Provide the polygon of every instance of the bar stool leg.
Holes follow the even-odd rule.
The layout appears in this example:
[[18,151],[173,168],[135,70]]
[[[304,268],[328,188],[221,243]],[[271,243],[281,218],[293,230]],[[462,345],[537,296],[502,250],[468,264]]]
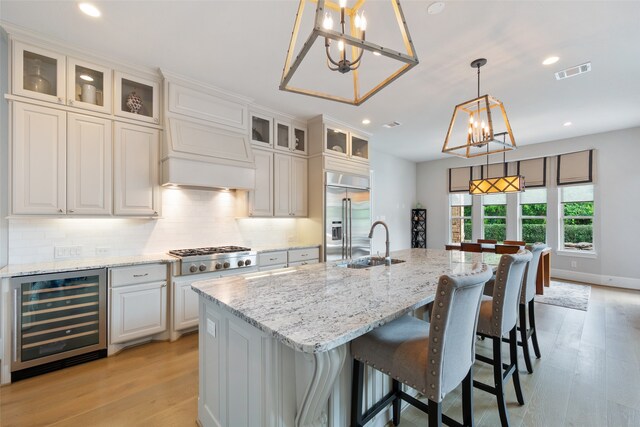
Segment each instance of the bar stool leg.
[[532,331],[532,335],[531,335],[533,347],[537,358],[540,358],[541,356],[537,338],[537,330],[535,324],[534,299],[528,303],[529,307],[529,324]]
[[523,354],[526,367],[528,373],[532,374],[533,370],[531,361],[527,335],[528,335],[526,316],[526,304],[519,304],[519,324],[521,341],[523,350]]
[[491,337],[493,342],[493,365],[494,381],[497,401],[501,423],[503,427],[509,427],[509,419],[506,405],[504,389],[503,371],[501,351],[501,337]]
[[393,410],[392,419],[394,426],[398,426],[400,423],[400,418],[401,400],[399,396],[400,388],[400,382],[394,379],[392,381],[392,389],[395,395],[395,399],[393,401]]
[[433,426],[442,427],[442,410],[440,402],[435,402],[431,400],[428,400],[428,424],[430,427]]
[[468,427],[474,427],[473,406],[473,365],[470,369],[462,384],[462,399],[463,421],[463,426]]
[[515,325],[509,334],[510,340],[509,344],[510,348],[510,365],[515,367],[513,374],[513,379],[517,400],[520,405],[524,405],[524,399],[522,391],[519,377],[519,373],[517,355],[517,336],[516,327]]

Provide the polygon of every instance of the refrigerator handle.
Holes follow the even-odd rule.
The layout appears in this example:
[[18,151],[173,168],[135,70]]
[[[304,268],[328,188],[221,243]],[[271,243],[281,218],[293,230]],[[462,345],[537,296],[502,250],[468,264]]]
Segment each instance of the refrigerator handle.
[[349,235],[349,258],[352,258],[352,206],[352,200],[349,198],[347,199],[348,203],[349,213],[348,211],[349,225],[348,229]]
[[341,238],[342,252],[342,259],[346,259],[347,246],[346,237],[347,235],[348,225],[346,221],[346,198],[342,198],[342,220],[343,230]]

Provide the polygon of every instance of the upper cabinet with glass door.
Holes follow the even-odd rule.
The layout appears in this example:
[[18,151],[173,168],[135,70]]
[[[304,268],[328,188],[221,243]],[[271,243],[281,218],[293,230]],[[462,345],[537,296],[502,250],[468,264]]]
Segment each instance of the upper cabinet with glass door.
[[115,72],[114,76],[115,90],[114,101],[114,114],[123,117],[153,123],[159,124],[160,120],[159,101],[159,91],[160,81],[140,76],[128,74],[120,72]]
[[353,159],[360,160],[369,161],[369,150],[368,152],[369,143],[366,138],[361,136],[354,133],[350,133],[351,146],[350,155]]
[[68,58],[67,63],[67,105],[106,113],[111,114],[112,86],[112,73],[111,69],[98,65],[72,58]]
[[77,59],[17,41],[13,43],[13,94],[50,102],[111,114],[112,84],[112,72],[109,68]]
[[338,128],[330,125],[325,125],[325,144],[324,151],[329,153],[341,155],[345,156],[345,157],[349,155],[348,132]]
[[[257,146],[266,147],[273,147],[273,118],[255,113],[250,113],[251,133],[251,142]],[[282,134],[283,144],[285,140],[284,134]],[[288,143],[288,129],[286,140]]]
[[13,45],[13,65],[12,86],[14,94],[65,105],[65,68],[66,60],[64,55],[19,42],[15,41]]
[[307,134],[306,129],[285,122],[275,121],[275,148],[279,150],[300,154],[307,154]]

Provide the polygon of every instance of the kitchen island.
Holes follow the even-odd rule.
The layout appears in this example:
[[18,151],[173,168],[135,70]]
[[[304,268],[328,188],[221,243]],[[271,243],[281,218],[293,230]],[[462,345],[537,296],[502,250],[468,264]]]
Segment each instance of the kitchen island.
[[[474,262],[498,263],[499,255],[438,250],[412,249],[392,253],[392,257],[406,261],[397,264],[359,269],[346,268],[338,263],[325,263],[194,283],[193,288],[200,296],[200,373],[198,415],[201,426],[347,426],[349,417],[351,366],[349,342],[375,328],[433,301],[439,277],[443,274],[463,274],[470,271]],[[373,370],[367,378],[368,404],[389,390],[385,376]],[[383,412],[371,425],[383,425],[387,414]]]

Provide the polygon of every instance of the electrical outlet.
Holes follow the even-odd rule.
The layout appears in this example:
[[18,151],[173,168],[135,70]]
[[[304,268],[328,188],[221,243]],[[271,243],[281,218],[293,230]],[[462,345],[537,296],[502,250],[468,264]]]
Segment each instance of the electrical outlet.
[[109,256],[110,254],[110,248],[108,247],[96,247],[95,250],[95,254],[97,257],[102,256]]
[[77,258],[82,256],[82,246],[55,246],[54,249],[54,258],[56,259],[73,258]]
[[207,319],[207,333],[213,337],[214,339],[216,336],[216,324],[213,320],[209,319]]
[[577,269],[577,261],[571,261],[571,268],[575,269],[576,267]]

